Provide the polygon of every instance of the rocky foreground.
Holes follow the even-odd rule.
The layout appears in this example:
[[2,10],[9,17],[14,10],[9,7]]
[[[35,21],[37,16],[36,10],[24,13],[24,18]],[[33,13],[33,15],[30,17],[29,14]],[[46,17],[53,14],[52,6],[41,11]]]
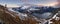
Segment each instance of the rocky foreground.
[[33,18],[24,18],[27,20],[22,20],[16,15],[14,14],[16,13],[10,12],[6,9],[6,7],[0,5],[0,20],[5,24],[36,24],[37,22],[38,21],[31,19]]

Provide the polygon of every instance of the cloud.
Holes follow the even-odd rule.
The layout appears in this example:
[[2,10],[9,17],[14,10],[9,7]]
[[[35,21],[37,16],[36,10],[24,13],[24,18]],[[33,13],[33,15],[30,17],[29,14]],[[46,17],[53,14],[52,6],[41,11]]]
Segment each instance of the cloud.
[[58,4],[58,2],[51,2],[53,3],[44,4],[47,6],[54,6]]
[[7,7],[19,7],[19,5],[15,4],[7,4]]
[[[15,4],[6,4],[8,8],[9,7],[19,7],[21,5]],[[0,5],[6,6],[5,5],[5,3],[0,3]]]
[[58,4],[58,2],[51,2],[53,3],[42,4],[36,4],[38,5],[49,6],[54,6]]

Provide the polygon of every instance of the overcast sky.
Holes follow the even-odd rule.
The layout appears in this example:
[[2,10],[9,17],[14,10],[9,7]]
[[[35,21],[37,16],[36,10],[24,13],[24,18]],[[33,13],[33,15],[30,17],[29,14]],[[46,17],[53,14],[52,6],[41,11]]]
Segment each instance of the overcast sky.
[[28,3],[26,4],[31,4],[42,5],[40,4],[45,5],[49,5],[47,6],[52,5],[53,5],[57,3],[57,0],[0,0],[0,4],[11,4],[12,6],[12,4],[16,5],[20,5]]

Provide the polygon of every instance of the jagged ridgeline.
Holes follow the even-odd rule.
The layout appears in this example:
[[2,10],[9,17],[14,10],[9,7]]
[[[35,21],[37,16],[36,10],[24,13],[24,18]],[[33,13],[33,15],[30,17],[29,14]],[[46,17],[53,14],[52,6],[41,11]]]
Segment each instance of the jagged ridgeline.
[[6,9],[8,8],[1,5],[0,6],[0,21],[1,19],[0,23],[5,24],[36,24],[37,22],[38,21],[31,19],[33,18],[25,18],[28,20],[22,20],[16,15],[13,14],[15,13],[11,13]]

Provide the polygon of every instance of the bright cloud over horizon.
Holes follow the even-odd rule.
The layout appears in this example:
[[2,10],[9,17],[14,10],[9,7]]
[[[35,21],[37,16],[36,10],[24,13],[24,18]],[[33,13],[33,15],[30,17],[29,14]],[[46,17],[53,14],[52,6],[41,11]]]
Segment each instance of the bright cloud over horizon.
[[19,7],[19,5],[15,4],[7,4],[7,7]]
[[[7,7],[20,7],[20,5],[14,4],[7,4]],[[1,4],[0,2],[1,5],[5,6],[5,4]]]
[[38,5],[49,6],[54,6],[58,4],[58,2],[51,2],[53,3],[42,4],[36,4]]

